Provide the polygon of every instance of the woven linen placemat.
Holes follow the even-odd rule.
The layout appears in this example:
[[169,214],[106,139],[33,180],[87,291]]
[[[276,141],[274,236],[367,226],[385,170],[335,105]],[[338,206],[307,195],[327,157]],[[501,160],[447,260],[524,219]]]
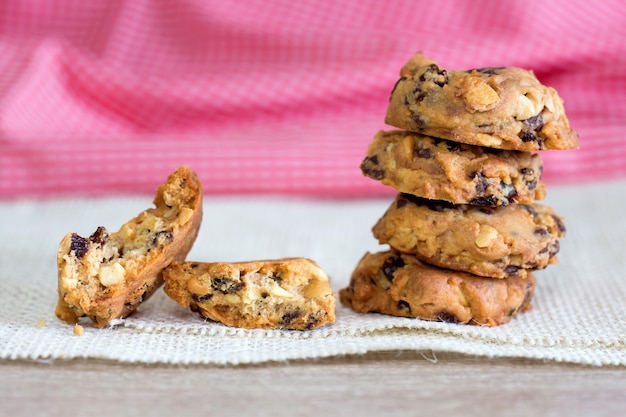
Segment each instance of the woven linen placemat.
[[[151,198],[114,198],[0,202],[0,216],[3,220],[0,251],[0,359],[48,360],[83,358],[103,359],[128,363],[209,364],[235,364],[315,358],[382,350],[408,350],[454,352],[490,357],[519,357],[594,365],[626,365],[626,223],[623,219],[623,208],[626,204],[626,180],[573,186],[550,186],[545,204],[550,205],[565,218],[568,233],[561,243],[560,262],[536,273],[538,283],[532,309],[500,327],[487,328],[356,313],[338,304],[336,324],[311,331],[249,330],[231,328],[202,320],[198,315],[180,307],[160,290],[132,316],[104,329],[94,329],[86,322],[83,336],[74,335],[72,327],[58,320],[53,313],[56,303],[56,249],[61,237],[71,231],[87,236],[101,224],[114,231],[124,222],[150,205]],[[236,261],[294,256],[305,256],[316,260],[331,277],[333,289],[337,291],[347,285],[351,272],[364,252],[382,250],[371,234],[371,227],[391,203],[391,199],[342,200],[310,200],[279,197],[222,197],[206,196],[205,213],[199,237],[187,259],[202,261]]]

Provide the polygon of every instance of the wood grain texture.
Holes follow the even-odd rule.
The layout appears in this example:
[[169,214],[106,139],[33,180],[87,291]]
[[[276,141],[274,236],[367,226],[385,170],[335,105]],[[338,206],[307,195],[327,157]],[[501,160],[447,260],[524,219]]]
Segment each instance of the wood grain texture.
[[491,359],[461,355],[411,352],[379,352],[358,356],[337,357],[314,361],[299,361],[248,366],[141,366],[91,360],[47,363],[0,361],[0,416],[128,415],[135,416],[229,415],[280,416],[330,415],[363,416],[453,415],[478,416],[621,416],[626,408],[626,367],[592,367],[516,359]]

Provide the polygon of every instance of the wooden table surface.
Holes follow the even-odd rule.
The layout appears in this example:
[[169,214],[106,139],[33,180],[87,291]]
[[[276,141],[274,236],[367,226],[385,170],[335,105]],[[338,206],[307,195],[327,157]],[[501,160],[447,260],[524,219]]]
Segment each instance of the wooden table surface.
[[330,415],[361,416],[433,416],[437,415],[518,416],[626,416],[626,367],[595,367],[520,359],[498,359],[429,352],[377,352],[368,354],[313,360],[240,366],[193,366],[135,365],[89,360],[44,362],[0,361],[0,416],[87,416],[91,415],[170,416],[205,415],[230,416],[325,416]]

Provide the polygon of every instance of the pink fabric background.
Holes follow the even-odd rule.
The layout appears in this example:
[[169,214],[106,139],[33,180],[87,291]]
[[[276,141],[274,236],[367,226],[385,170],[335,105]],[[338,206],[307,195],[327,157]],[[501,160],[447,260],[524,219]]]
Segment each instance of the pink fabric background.
[[564,99],[570,122],[580,132],[581,150],[543,152],[547,183],[593,181],[626,176],[626,1],[447,1],[349,0],[334,2],[311,0],[192,1],[188,0],[70,1],[23,0],[0,3],[0,198],[151,193],[169,172],[184,163],[198,171],[207,193],[287,193],[313,196],[348,197],[389,194],[393,191],[361,175],[359,165],[374,134],[384,126],[384,116],[390,93],[402,64],[419,49],[448,69],[508,65],[532,69],[543,83],[555,87]]

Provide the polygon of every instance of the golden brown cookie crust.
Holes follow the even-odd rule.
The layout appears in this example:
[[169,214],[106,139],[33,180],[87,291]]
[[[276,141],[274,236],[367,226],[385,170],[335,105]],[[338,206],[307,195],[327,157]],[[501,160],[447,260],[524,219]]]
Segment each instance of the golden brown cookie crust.
[[406,194],[399,194],[373,228],[373,233],[380,243],[387,244],[399,251],[414,254],[421,260],[433,265],[493,278],[504,278],[510,276],[526,277],[527,270],[541,269],[557,261],[556,255],[559,250],[559,239],[564,236],[565,228],[563,221],[550,207],[536,203],[530,205],[512,204],[504,207],[488,208],[466,205],[458,205],[422,199]]
[[87,316],[93,321],[95,327],[105,327],[111,320],[128,316],[163,283],[160,271],[174,260],[184,260],[197,237],[202,217],[202,187],[196,173],[187,167],[183,166],[171,174],[165,183],[158,187],[154,201],[155,207],[145,210],[122,226],[119,231],[111,233],[101,226],[89,237],[85,238],[75,233],[68,233],[60,243],[57,256],[58,272],[58,302],[55,315],[69,323],[76,323],[80,317]]
[[328,277],[314,261],[304,258],[286,258],[277,260],[255,261],[236,263],[174,262],[163,271],[166,294],[182,306],[198,312],[204,317],[233,327],[250,328],[309,330],[334,322],[336,297],[331,288]]
[[492,67],[467,70],[447,70],[440,67],[433,61],[418,53],[407,62],[400,72],[401,77],[393,89],[385,121],[390,125],[406,130],[458,142],[494,148],[525,151],[548,149],[574,149],[578,147],[578,135],[570,126],[563,107],[563,101],[553,88],[542,85],[531,71],[510,67]]
[[498,206],[513,203],[522,203],[527,204],[545,198],[545,187],[541,179],[543,167],[540,155],[524,152],[491,149],[448,141],[405,131],[380,131],[375,136],[361,165],[363,174],[399,191],[434,200],[443,200],[458,204],[470,204],[486,206]]
[[501,280],[475,276],[467,273],[442,269],[423,264],[414,256],[390,250],[376,253],[366,253],[359,262],[353,273],[348,287],[340,291],[340,300],[344,305],[362,313],[375,312],[395,316],[417,318],[426,320],[489,326],[494,326],[507,323],[517,314],[530,309],[536,281],[531,273],[527,274],[526,278],[512,277]]

